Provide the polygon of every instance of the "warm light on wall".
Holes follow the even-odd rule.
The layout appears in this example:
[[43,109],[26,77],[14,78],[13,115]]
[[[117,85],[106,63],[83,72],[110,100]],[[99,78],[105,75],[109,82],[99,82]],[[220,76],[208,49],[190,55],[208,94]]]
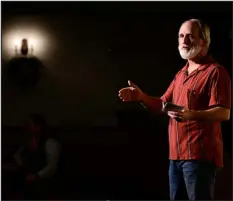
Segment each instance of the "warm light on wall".
[[2,54],[4,58],[8,58],[9,59],[13,57],[17,54],[18,55],[22,55],[21,52],[22,40],[26,38],[28,45],[28,56],[32,55],[37,57],[41,59],[47,59],[47,58],[52,56],[51,54],[54,49],[54,44],[53,37],[46,31],[45,27],[41,26],[40,23],[33,22],[33,24],[28,22],[26,26],[25,24],[27,23],[21,23],[16,21],[16,22],[7,25],[7,26],[4,30],[3,28],[2,37]]
[[27,39],[28,43],[29,52],[28,53],[30,56],[30,49],[34,48],[33,49],[33,54],[38,57],[42,57],[46,56],[46,51],[48,47],[48,42],[45,37],[35,31],[29,31],[25,30],[27,31],[13,31],[10,33],[5,34],[3,37],[3,50],[5,54],[9,57],[15,56],[15,53],[20,54],[20,50],[22,45],[22,41],[25,37]]

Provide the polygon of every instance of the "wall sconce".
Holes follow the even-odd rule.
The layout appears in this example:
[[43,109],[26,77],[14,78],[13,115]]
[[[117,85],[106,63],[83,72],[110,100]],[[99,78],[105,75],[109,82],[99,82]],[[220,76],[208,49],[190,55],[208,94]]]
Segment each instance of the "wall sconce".
[[[24,56],[27,56],[29,52],[29,47],[28,47],[29,45],[28,40],[25,38],[24,37],[21,41],[20,48],[20,54]],[[16,42],[14,50],[15,52],[16,57],[18,54],[19,56],[19,47],[18,42]],[[30,54],[31,56],[33,53],[33,46],[31,43]]]
[[14,57],[36,57],[42,60],[48,60],[52,59],[52,55],[54,52],[56,44],[56,39],[51,35],[50,31],[47,27],[42,24],[38,23],[35,28],[36,21],[32,24],[29,22],[21,22],[16,20],[9,24],[3,29],[2,38],[2,58],[6,60],[10,60]]

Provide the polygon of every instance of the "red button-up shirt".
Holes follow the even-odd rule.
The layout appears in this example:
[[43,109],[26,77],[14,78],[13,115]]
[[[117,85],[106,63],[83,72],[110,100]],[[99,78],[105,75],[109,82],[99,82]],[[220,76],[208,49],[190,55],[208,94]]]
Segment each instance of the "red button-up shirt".
[[[174,79],[165,93],[161,98],[162,101],[172,102],[172,103],[183,106],[191,110],[205,110],[215,106],[222,106],[231,109],[231,81],[229,76],[225,69],[209,57],[206,60],[205,64],[201,65],[198,69],[187,75],[188,64],[177,73]],[[213,161],[217,166],[222,167],[223,165],[223,145],[221,127],[220,122],[210,122],[192,121],[178,122],[174,119],[170,117],[169,128],[169,158],[172,160],[190,160],[194,159],[199,160],[206,160]]]

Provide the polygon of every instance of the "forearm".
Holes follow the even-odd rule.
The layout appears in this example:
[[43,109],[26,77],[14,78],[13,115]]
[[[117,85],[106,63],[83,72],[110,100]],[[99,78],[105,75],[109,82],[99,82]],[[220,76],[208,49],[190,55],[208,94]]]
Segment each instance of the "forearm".
[[53,139],[49,139],[46,143],[46,151],[47,165],[41,170],[37,173],[40,178],[48,178],[52,176],[57,171],[57,167],[59,159],[60,153],[60,147],[58,143],[54,140]]
[[42,178],[42,179],[51,177],[56,171],[56,169],[57,169],[55,165],[51,165],[49,164],[37,173],[40,178]]
[[154,97],[149,96],[145,94],[143,94],[141,99],[141,103],[146,107],[149,109],[152,109],[150,110],[161,112],[162,110],[162,100],[160,98]]
[[213,109],[203,110],[195,111],[191,111],[191,114],[189,120],[202,121],[225,121],[229,120],[230,114],[230,110],[226,108],[211,108]]
[[23,166],[24,165],[22,157],[23,147],[21,147],[13,156],[13,157],[18,165]]
[[24,164],[22,159],[21,158],[21,157],[15,155],[14,158],[16,162],[19,166],[23,166]]

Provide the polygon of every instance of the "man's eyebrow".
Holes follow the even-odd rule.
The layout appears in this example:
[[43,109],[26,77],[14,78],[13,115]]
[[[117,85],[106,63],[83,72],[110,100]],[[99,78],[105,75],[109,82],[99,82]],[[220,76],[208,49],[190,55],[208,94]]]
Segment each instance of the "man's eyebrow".
[[[193,33],[187,33],[185,34],[190,36],[191,34],[193,37]],[[185,35],[183,33],[179,33],[178,36],[183,35]]]

